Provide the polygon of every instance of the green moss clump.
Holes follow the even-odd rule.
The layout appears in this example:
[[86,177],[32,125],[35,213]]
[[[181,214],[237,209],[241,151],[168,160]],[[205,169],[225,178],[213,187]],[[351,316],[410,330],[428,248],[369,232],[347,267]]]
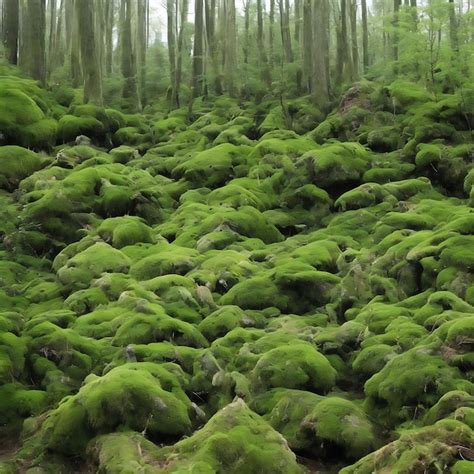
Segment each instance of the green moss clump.
[[39,155],[34,152],[18,146],[0,146],[0,188],[10,191],[13,191],[18,185],[21,180],[31,175],[38,170],[43,167],[43,162]]
[[366,456],[354,464],[341,470],[341,474],[369,474],[375,471],[386,472],[413,472],[419,469],[431,469],[437,472],[444,472],[457,464],[459,453],[469,449],[474,441],[472,431],[463,423],[453,420],[442,420],[433,425],[428,427],[403,431],[399,439]]
[[139,431],[146,430],[149,436],[159,439],[164,437],[181,436],[190,432],[191,426],[189,415],[190,403],[181,388],[178,379],[169,371],[163,367],[149,363],[137,363],[117,367],[102,377],[92,376],[77,394],[63,401],[50,415],[44,424],[39,435],[45,448],[62,454],[78,456],[84,455],[87,444],[94,436],[115,431],[121,427]]
[[154,243],[154,238],[152,229],[148,226],[138,217],[125,216],[125,217],[110,218],[103,221],[97,230],[98,233],[105,242],[110,242],[114,248],[120,249],[126,246],[133,245],[141,242],[146,243]]
[[418,407],[430,407],[435,404],[439,397],[448,392],[457,388],[456,383],[462,378],[458,369],[449,366],[440,356],[434,355],[428,347],[416,347],[390,360],[381,371],[372,376],[365,384],[364,388],[370,408],[385,415],[384,423],[388,425],[392,424],[398,420],[406,419],[413,415],[413,411]]
[[58,265],[57,274],[59,279],[63,284],[76,289],[87,288],[93,279],[99,277],[103,273],[107,272],[114,273],[126,273],[130,267],[130,261],[122,252],[103,242],[99,242],[78,253],[71,258],[63,265],[59,267],[59,262]]
[[261,384],[264,388],[283,387],[294,389],[305,389],[314,391],[320,393],[324,393],[330,390],[335,384],[336,371],[324,356],[317,351],[313,345],[302,343],[294,344],[278,347],[270,350],[261,356],[254,368],[252,375],[257,383]]
[[170,447],[166,447],[160,450],[159,458],[166,467],[164,472],[185,472],[192,469],[201,472],[207,472],[248,473],[253,472],[291,474],[303,472],[303,468],[296,463],[296,457],[287,446],[286,442],[282,436],[271,428],[263,419],[249,409],[242,400],[238,399],[218,412],[204,427],[189,438],[181,441]]
[[73,115],[65,115],[59,120],[58,127],[58,139],[63,143],[74,141],[79,135],[84,135],[92,139],[102,139],[106,131],[102,122],[92,116],[85,116],[77,117]]

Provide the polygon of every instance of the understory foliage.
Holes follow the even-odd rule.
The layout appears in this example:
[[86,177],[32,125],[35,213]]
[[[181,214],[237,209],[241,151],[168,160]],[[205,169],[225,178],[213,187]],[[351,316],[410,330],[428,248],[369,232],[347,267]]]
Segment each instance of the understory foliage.
[[474,86],[472,80],[472,13],[469,6],[452,1],[361,1],[345,1],[243,1],[243,12],[230,0],[166,1],[168,32],[166,50],[159,31],[152,46],[146,0],[2,1],[4,61],[0,59],[0,473],[274,473],[339,472],[343,474],[398,473],[474,473]]
[[[133,115],[93,105],[61,106],[50,92],[37,87],[32,80],[0,77],[9,114],[2,116],[11,133],[8,145],[0,146],[1,254],[0,303],[0,415],[2,439],[18,439],[16,453],[0,464],[2,472],[16,472],[20,465],[47,472],[83,470],[106,472],[305,472],[308,458],[345,473],[370,473],[375,469],[393,472],[470,472],[472,465],[474,392],[472,351],[474,299],[474,172],[471,128],[473,90],[467,85],[451,93],[435,92],[419,83],[399,79],[387,84],[366,80],[355,83],[343,96],[339,106],[307,130],[298,120],[288,129],[273,121],[275,103],[256,104],[226,97],[195,102],[195,116],[184,110]],[[54,123],[57,134],[43,141],[42,123]],[[308,101],[294,101],[294,110],[307,110]]]

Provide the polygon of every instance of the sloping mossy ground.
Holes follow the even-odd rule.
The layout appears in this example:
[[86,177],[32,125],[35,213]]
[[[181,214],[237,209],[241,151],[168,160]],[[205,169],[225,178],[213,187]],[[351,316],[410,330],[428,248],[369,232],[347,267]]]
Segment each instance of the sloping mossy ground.
[[185,110],[137,115],[76,103],[74,91],[45,92],[30,81],[1,77],[0,174],[0,447],[0,472],[57,473],[75,472],[284,473],[316,472],[371,473],[474,473],[474,179],[472,131],[473,89],[435,96],[419,85],[397,81],[385,87],[365,81],[353,86],[326,119],[304,99],[295,100],[292,129],[282,129],[278,106],[271,101],[257,106],[225,97],[196,103],[193,117]]

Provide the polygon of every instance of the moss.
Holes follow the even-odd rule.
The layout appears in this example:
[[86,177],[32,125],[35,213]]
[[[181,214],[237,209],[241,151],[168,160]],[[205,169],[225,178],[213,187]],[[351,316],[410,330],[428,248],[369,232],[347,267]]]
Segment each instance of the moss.
[[389,126],[384,126],[371,131],[367,137],[367,144],[371,150],[378,152],[388,152],[393,151],[399,148],[400,136],[400,131],[397,127]]
[[223,306],[206,317],[198,326],[199,331],[210,341],[214,340],[225,335],[231,330],[237,327],[263,327],[265,324],[265,318],[263,315],[252,313],[246,313],[237,306]]
[[190,403],[181,388],[178,380],[171,372],[157,365],[148,363],[135,363],[115,368],[102,377],[91,377],[76,395],[67,399],[50,414],[41,431],[42,442],[47,449],[68,455],[83,455],[88,442],[96,435],[116,431],[120,426],[138,431],[146,430],[149,436],[159,438],[184,435],[190,431],[191,423],[188,412]]
[[369,168],[369,160],[367,152],[361,145],[353,143],[336,143],[326,145],[319,149],[307,153],[301,157],[301,163],[306,165],[312,177],[313,182],[318,186],[324,189],[360,181],[364,172]]
[[105,126],[97,119],[90,116],[77,117],[73,115],[65,115],[58,121],[58,139],[63,143],[74,141],[77,136],[84,135],[93,139],[101,139],[105,134]]
[[6,383],[22,376],[25,363],[25,357],[27,349],[25,341],[21,338],[10,332],[0,332],[0,383]]
[[152,229],[148,226],[139,218],[126,216],[124,217],[111,218],[104,220],[98,228],[97,231],[101,238],[106,242],[110,242],[114,248],[119,249],[123,247],[136,244],[140,242],[149,243],[154,243],[154,238]]
[[34,152],[18,146],[0,146],[0,187],[6,190],[11,191],[15,189],[21,180],[31,175],[36,171],[43,167],[43,163],[39,155]]
[[166,472],[177,472],[195,470],[202,472],[209,472],[248,473],[258,471],[264,473],[298,473],[304,470],[297,464],[295,455],[289,450],[283,437],[275,431],[260,417],[249,409],[242,400],[238,399],[218,412],[204,427],[189,438],[181,441],[170,447],[162,449],[159,454],[160,461],[166,465]]
[[458,370],[449,366],[442,358],[431,353],[429,347],[417,347],[395,357],[388,362],[381,371],[371,377],[365,384],[364,389],[371,407],[375,410],[379,409],[386,414],[385,424],[390,424],[406,417],[413,416],[413,413],[406,412],[407,408],[413,410],[418,406],[430,407],[445,393],[456,388],[456,379],[460,380],[460,374]]
[[365,413],[353,402],[337,397],[328,397],[318,403],[308,416],[305,417],[302,423],[303,430],[308,431],[316,438],[312,441],[321,448],[323,454],[326,449],[326,444],[329,448],[341,450],[344,457],[348,459],[357,459],[372,451],[375,447],[377,443],[374,432],[374,428]]
[[252,375],[257,383],[266,388],[280,387],[304,389],[312,390],[320,393],[324,393],[330,390],[335,384],[335,380],[336,372],[325,357],[321,354],[310,344],[299,343],[275,348],[268,351],[260,357],[253,371]]
[[418,469],[431,469],[442,473],[454,465],[458,459],[459,448],[463,451],[473,444],[472,431],[461,422],[453,420],[443,420],[431,426],[423,428],[403,431],[399,439],[366,456],[354,464],[341,470],[341,474],[368,474],[376,470],[394,472],[411,472]]
[[174,245],[170,245],[162,250],[162,251],[144,258],[133,264],[130,270],[131,275],[138,280],[149,280],[155,277],[171,273],[182,275],[187,273],[195,266],[194,259],[197,255],[196,251]]
[[466,392],[464,391],[457,390],[455,391],[451,391],[443,395],[434,406],[429,409],[423,418],[424,425],[431,425],[440,420],[449,416],[452,416],[458,408],[463,407],[474,408],[474,397]]
[[108,272],[122,273],[127,272],[130,266],[130,261],[124,254],[107,244],[102,242],[98,242],[72,257],[62,266],[57,270],[58,278],[64,285],[68,285],[78,289],[89,287],[91,280],[98,277],[103,273]]
[[39,390],[30,390],[19,384],[13,383],[3,383],[0,389],[0,424],[3,426],[14,423],[33,415],[38,415],[47,408],[47,396],[46,392]]

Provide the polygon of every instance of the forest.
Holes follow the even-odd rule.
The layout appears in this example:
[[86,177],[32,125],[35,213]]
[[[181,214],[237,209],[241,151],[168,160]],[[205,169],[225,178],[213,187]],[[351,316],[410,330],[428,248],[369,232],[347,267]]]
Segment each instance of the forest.
[[0,473],[55,474],[85,473],[292,474],[470,474],[474,473],[474,8],[467,0],[0,0]]

